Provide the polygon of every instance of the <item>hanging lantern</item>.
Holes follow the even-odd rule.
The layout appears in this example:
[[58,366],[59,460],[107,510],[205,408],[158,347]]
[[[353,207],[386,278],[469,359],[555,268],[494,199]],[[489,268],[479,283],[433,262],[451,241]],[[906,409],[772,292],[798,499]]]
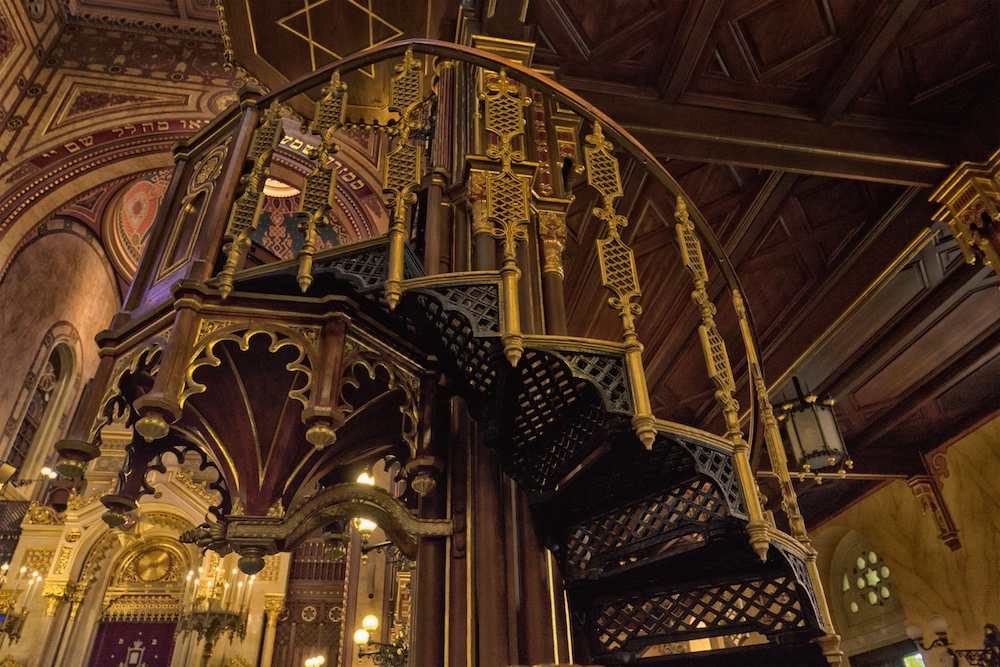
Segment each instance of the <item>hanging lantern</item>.
[[852,465],[834,415],[834,399],[830,398],[820,401],[815,394],[805,395],[796,376],[793,381],[796,390],[797,398],[781,406],[778,418],[784,426],[786,434],[792,446],[795,458],[801,471],[807,472]]

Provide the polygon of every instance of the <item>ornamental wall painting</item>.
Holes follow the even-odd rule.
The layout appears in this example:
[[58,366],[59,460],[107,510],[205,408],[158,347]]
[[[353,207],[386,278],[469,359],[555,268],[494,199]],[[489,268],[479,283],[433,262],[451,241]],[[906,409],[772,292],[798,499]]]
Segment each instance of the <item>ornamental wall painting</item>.
[[104,235],[107,248],[117,270],[128,278],[133,277],[146,244],[159,207],[162,202],[174,170],[169,168],[153,172],[123,186],[106,214],[104,224]]

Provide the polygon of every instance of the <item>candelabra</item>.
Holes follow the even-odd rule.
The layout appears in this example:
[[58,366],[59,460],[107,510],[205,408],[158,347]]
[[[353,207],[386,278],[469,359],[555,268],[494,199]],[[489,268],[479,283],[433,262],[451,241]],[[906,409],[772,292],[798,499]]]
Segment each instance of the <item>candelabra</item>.
[[[20,609],[16,608],[21,579],[27,572],[27,567],[21,567],[15,579],[13,591],[6,597],[0,599],[0,613],[3,617],[0,621],[0,646],[2,646],[5,637],[9,638],[11,645],[19,640],[29,612],[27,606],[32,595],[42,581],[42,577],[37,570],[33,572],[28,582]],[[0,568],[0,588],[6,583],[9,565],[5,562]]]
[[985,624],[984,649],[957,649],[953,647],[947,636],[947,621],[941,614],[934,614],[928,618],[928,624],[931,630],[937,636],[928,644],[923,644],[923,628],[917,624],[908,624],[906,630],[908,636],[924,651],[936,648],[945,648],[945,652],[941,656],[940,663],[941,667],[958,667],[960,658],[965,660],[968,664],[980,667],[1000,667],[1000,631],[995,624]]
[[227,579],[221,565],[204,577],[203,568],[189,572],[182,601],[181,612],[175,633],[182,635],[194,634],[198,641],[204,641],[201,659],[201,667],[207,667],[217,641],[225,634],[230,642],[237,636],[241,641],[246,637],[248,612],[255,577],[244,575],[234,568]]
[[362,621],[362,627],[355,632],[354,639],[358,646],[358,659],[370,658],[374,664],[380,667],[405,667],[407,663],[408,651],[407,633],[405,626],[395,633],[392,643],[374,642],[370,640],[370,632],[378,628],[378,619],[373,615],[368,615]]

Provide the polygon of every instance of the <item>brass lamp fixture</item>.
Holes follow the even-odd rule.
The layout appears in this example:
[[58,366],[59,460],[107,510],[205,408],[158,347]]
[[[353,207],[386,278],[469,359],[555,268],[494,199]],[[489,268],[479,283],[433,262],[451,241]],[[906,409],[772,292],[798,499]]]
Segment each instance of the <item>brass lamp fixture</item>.
[[395,634],[392,643],[375,642],[371,641],[371,633],[377,629],[379,624],[378,618],[373,615],[366,615],[362,621],[362,627],[357,630],[354,635],[354,640],[358,647],[358,659],[370,658],[374,664],[380,667],[403,667],[407,664],[408,652],[407,634],[405,627]]
[[914,623],[909,623],[906,627],[906,632],[909,638],[915,642],[919,648],[926,651],[937,648],[945,648],[945,652],[940,655],[940,667],[959,667],[961,658],[971,665],[985,667],[1000,667],[1000,631],[995,624],[986,624],[983,649],[954,649],[947,635],[947,621],[942,614],[932,614],[928,619],[928,626],[936,637],[928,644],[923,644],[923,629],[921,625]]
[[[16,576],[13,589],[9,596],[0,599],[0,613],[3,617],[0,621],[0,646],[2,646],[5,637],[9,638],[11,644],[17,643],[21,636],[29,612],[27,607],[32,595],[42,581],[42,577],[37,570],[33,572],[28,581],[21,606],[17,608],[18,593],[22,578],[27,574],[27,567],[21,567]],[[0,588],[5,584],[8,576],[9,565],[5,563],[0,568]]]
[[[780,406],[778,420],[783,424],[799,467],[798,477],[801,482],[813,472],[837,467],[842,476],[846,476],[846,469],[853,468],[853,462],[849,457],[833,411],[834,399],[830,398],[822,400],[815,394],[805,395],[797,377],[792,377],[797,396],[794,400],[787,402]],[[822,483],[822,477],[816,476],[817,483]]]
[[206,576],[202,568],[188,574],[176,631],[180,636],[194,633],[198,640],[204,640],[201,665],[207,667],[217,641],[226,633],[230,643],[235,635],[242,641],[246,636],[249,607],[256,576],[246,576],[235,567],[228,575],[220,566]]
[[54,480],[58,477],[58,473],[47,466],[42,468],[39,473],[40,477],[36,479],[20,479],[9,482],[10,486],[15,487],[15,488],[29,485],[34,483]]

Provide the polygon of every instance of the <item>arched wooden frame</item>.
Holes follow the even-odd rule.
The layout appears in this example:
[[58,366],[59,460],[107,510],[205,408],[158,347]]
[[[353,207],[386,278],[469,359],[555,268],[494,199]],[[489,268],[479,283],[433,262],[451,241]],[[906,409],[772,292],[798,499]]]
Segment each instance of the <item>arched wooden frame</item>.
[[51,446],[57,441],[78,399],[82,384],[82,371],[80,367],[82,348],[79,333],[71,323],[60,320],[47,331],[30,367],[28,374],[15,402],[11,416],[3,433],[0,437],[0,451],[4,452],[2,458],[5,462],[10,456],[18,435],[23,428],[31,401],[37,389],[45,367],[53,357],[58,359],[59,371],[37,428],[18,468],[22,473],[22,477],[30,478],[42,467],[55,458],[55,453]]

